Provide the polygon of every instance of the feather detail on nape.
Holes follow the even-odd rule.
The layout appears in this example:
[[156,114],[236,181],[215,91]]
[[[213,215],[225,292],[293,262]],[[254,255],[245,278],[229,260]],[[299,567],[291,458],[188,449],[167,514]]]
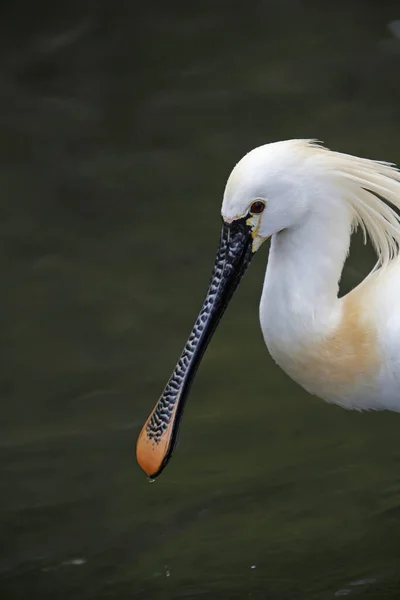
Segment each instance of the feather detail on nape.
[[385,268],[395,258],[399,255],[400,243],[400,216],[395,209],[400,210],[400,171],[393,165],[389,163],[367,159],[332,151],[322,146],[315,140],[295,140],[304,150],[314,154],[315,163],[326,172],[331,174],[333,182],[337,186],[341,197],[349,204],[354,216],[354,228],[360,226],[364,235],[364,242],[369,237],[378,257],[377,267]]

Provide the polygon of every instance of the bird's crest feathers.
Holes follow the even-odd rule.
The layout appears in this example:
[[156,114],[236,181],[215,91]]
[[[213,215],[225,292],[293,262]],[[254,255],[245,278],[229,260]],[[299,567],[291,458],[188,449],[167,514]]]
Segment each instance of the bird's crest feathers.
[[331,171],[334,182],[337,186],[341,196],[348,204],[352,210],[354,217],[354,228],[360,226],[363,232],[365,242],[368,235],[378,256],[377,267],[386,267],[392,260],[398,256],[400,247],[400,216],[395,209],[400,210],[400,171],[393,165],[389,163],[367,159],[332,151],[324,147],[316,140],[293,140],[293,144],[298,145],[299,151],[313,154],[325,171]]

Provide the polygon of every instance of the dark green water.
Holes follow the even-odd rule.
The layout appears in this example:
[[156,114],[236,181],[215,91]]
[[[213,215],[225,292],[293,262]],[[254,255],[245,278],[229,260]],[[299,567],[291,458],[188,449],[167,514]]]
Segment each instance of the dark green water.
[[[219,236],[221,195],[231,167],[246,151],[264,142],[294,137],[318,137],[334,149],[400,163],[400,42],[388,25],[400,17],[399,2],[332,1],[176,2],[129,3],[125,2],[3,2],[0,18],[0,208],[2,292],[0,298],[2,342],[0,370],[1,410],[1,514],[0,598],[45,600],[223,598],[327,600],[337,598],[398,599],[400,595],[400,415],[350,413],[309,396],[275,367],[264,346],[258,323],[258,303],[268,248],[260,250],[209,348],[193,388],[176,454],[162,477],[151,486],[135,464],[134,447],[138,432],[170,374],[204,296]],[[344,277],[344,288],[355,285],[371,263],[371,253],[357,243]]]

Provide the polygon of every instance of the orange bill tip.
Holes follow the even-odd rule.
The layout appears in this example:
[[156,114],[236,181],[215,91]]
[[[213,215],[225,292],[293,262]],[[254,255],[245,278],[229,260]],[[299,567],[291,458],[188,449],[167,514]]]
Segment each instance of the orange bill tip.
[[136,448],[136,457],[139,465],[149,479],[153,479],[159,475],[165,467],[171,456],[174,445],[174,432],[177,420],[176,418],[178,405],[178,401],[169,415],[168,421],[164,421],[157,418],[160,407],[161,398],[148,418],[141,431],[138,438]]
[[[148,478],[154,478],[159,472],[163,464],[169,446],[168,439],[161,439],[157,442],[149,436],[149,432],[147,430],[147,421],[137,440],[136,452],[137,462]],[[165,434],[162,438],[166,438]]]

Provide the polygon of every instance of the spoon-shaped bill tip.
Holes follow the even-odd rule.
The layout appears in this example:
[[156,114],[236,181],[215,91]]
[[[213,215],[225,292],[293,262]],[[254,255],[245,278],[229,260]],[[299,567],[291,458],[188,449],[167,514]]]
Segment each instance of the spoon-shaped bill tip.
[[175,413],[178,407],[178,403],[176,403],[173,410],[164,413],[159,408],[159,402],[148,418],[141,431],[138,438],[136,448],[136,457],[139,465],[149,479],[153,480],[160,474],[167,462],[172,451],[174,443],[174,437],[173,433],[175,424]]

